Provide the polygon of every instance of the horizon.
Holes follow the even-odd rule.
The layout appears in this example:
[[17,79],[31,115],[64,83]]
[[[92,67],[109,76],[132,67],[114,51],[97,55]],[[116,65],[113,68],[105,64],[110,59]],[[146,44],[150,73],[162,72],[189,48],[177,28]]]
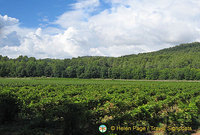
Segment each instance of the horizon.
[[175,46],[183,43],[200,42],[200,3],[198,0],[190,1],[183,0],[177,1],[170,0],[155,1],[119,0],[73,0],[69,1],[65,0],[53,1],[54,0],[47,1],[31,0],[27,2],[27,1],[0,0],[0,55],[9,57],[10,58],[16,58],[21,55],[41,59],[47,58],[60,59],[76,58],[80,57],[89,56],[119,57],[129,55],[156,51]]
[[71,59],[75,58],[76,60],[76,58],[91,57],[101,57],[112,58],[116,58],[129,56],[143,54],[156,52],[161,51],[167,49],[173,48],[173,47],[177,47],[182,45],[196,43],[200,43],[200,42],[193,42],[189,43],[185,43],[177,45],[176,45],[172,47],[165,48],[155,51],[145,52],[134,54],[130,54],[119,56],[114,57],[116,56],[97,56],[99,55],[95,56],[90,56],[88,55],[84,56],[80,56],[68,58],[48,58],[50,57],[42,58],[37,58],[33,56],[21,55],[18,56],[14,58],[4,55],[1,55],[0,53],[0,56],[4,57],[8,57],[10,59],[15,59],[20,57],[20,56],[24,57],[27,56],[28,58],[33,57],[37,59],[37,60],[42,59],[40,60],[45,59],[59,59],[57,60]]
[[8,57],[10,59],[16,59],[20,57],[20,56],[25,57],[29,57],[27,58],[33,57],[38,60],[42,59],[40,60],[47,59],[55,59],[59,60],[70,59],[88,57],[100,57],[115,58],[124,57],[128,56],[137,55],[150,53],[157,52],[167,49],[173,48],[175,47],[179,47],[179,46],[187,44],[187,45],[190,44],[196,43],[200,43],[200,42],[192,42],[190,43],[184,43],[170,47],[161,49],[160,50],[145,52],[143,52],[135,54],[126,54],[128,55],[124,54],[126,55],[116,56],[99,56],[101,55],[97,56],[99,55],[93,56],[89,55],[81,56],[66,58],[49,58],[51,57],[38,58],[33,56],[23,55],[18,55],[18,56],[14,58],[4,55],[1,55],[0,53],[0,56],[4,57]]

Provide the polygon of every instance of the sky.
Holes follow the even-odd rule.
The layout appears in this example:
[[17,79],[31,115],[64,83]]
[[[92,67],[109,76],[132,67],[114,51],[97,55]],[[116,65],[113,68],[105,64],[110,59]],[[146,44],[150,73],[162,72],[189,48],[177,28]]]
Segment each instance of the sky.
[[156,51],[165,48],[172,47],[179,44],[184,43],[196,42],[200,41],[200,0],[0,0],[0,55],[7,56],[11,58],[16,58],[20,55],[25,55],[30,57],[43,58],[69,58],[81,56],[110,56],[117,57],[125,55]]

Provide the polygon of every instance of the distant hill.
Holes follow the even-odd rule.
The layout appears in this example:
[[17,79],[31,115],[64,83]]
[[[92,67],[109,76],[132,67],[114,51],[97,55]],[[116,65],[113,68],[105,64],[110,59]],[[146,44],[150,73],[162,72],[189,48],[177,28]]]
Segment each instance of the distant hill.
[[60,60],[56,59],[41,59],[37,60],[33,57],[21,56],[15,59],[10,59],[7,57],[0,56],[0,76],[5,77],[29,77],[42,76],[78,78],[108,78],[131,79],[151,79],[155,80],[160,79],[175,79],[180,80],[184,79],[189,80],[200,80],[200,42],[193,42],[195,43],[182,44],[174,47],[168,48],[153,52],[129,55],[118,57],[117,58],[111,57],[91,56],[87,56],[69,59]]
[[164,49],[163,49],[159,51],[157,51],[157,53],[161,53],[172,52],[179,52],[183,51],[188,52],[186,51],[191,51],[195,52],[200,51],[200,43],[199,42],[195,42],[193,43],[185,44],[177,45],[177,46]]

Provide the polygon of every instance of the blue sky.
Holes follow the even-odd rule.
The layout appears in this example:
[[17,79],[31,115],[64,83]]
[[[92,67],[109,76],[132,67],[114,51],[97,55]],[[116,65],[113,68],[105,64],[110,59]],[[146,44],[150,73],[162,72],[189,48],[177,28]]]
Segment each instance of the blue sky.
[[[76,0],[16,0],[0,0],[0,5],[2,5],[0,9],[0,13],[3,15],[7,15],[11,17],[14,17],[20,20],[20,25],[24,27],[31,27],[35,28],[40,26],[42,24],[46,24],[46,23],[54,21],[59,16],[63,13],[69,11],[74,10],[73,8],[73,4],[74,4],[78,1]],[[105,2],[102,0],[101,1],[100,6],[97,11],[90,13],[93,15],[97,14],[101,11],[105,9],[110,8],[110,4]]]
[[0,0],[0,55],[9,56],[7,57],[15,58],[21,55],[33,56],[37,58],[69,58],[81,56],[112,56],[116,57],[124,55],[154,51],[165,48],[174,46],[182,43],[186,43],[200,41],[200,0],[161,0],[157,1],[153,0]]
[[45,19],[46,20],[52,21],[56,19],[56,17],[67,11],[72,10],[71,4],[75,2],[75,0],[0,0],[0,13],[3,15],[7,15],[11,17],[14,17],[20,20],[21,25],[25,27],[38,27],[40,23],[45,23]]

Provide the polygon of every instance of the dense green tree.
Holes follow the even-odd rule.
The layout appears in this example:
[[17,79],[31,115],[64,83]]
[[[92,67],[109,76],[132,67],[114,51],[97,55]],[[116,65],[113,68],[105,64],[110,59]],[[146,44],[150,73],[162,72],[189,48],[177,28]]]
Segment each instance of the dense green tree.
[[121,74],[119,73],[121,73],[121,69],[116,67],[113,67],[112,70],[112,74],[111,78],[115,79],[120,78]]
[[[160,70],[159,74],[160,73],[159,75],[159,79],[164,80],[165,80],[169,79],[170,73],[170,69],[166,68],[167,69]],[[172,76],[172,78],[173,78],[173,77]]]
[[85,77],[88,78],[100,78],[100,68],[97,66],[92,65],[88,65],[87,69],[86,67]]
[[5,56],[0,55],[0,77],[32,77],[36,76],[57,77],[82,78],[103,78],[126,79],[159,79],[164,80],[168,79],[189,80],[200,80],[200,43],[196,42],[194,43],[186,44],[182,44],[178,46],[173,47],[154,52],[129,55],[115,58],[111,57],[88,56],[62,60],[56,59],[41,59],[37,60],[35,57],[20,56],[16,59],[12,59]]
[[100,73],[100,77],[103,78],[108,78],[108,67],[104,66],[102,67],[101,68]]
[[17,75],[17,77],[23,77],[27,76],[27,74],[24,66],[23,65],[19,65],[19,67],[18,65],[16,69]]
[[78,66],[80,67],[76,68],[76,76],[79,78],[85,78],[85,73],[84,75],[85,71],[85,67],[83,66]]
[[25,69],[27,74],[25,74],[29,77],[33,77],[36,76],[36,66],[35,62],[30,60],[30,62],[29,60],[26,64],[26,69]]
[[49,65],[47,65],[44,69],[44,76],[50,77],[51,75],[52,77],[53,72],[52,71],[52,67]]
[[158,69],[153,69],[155,68],[152,69],[148,69],[146,72],[146,79],[153,80],[157,80],[159,76],[159,72]]
[[9,71],[8,70],[6,63],[4,62],[5,63],[0,63],[0,76],[2,76],[3,77],[8,76]]
[[184,69],[180,69],[178,67],[175,71],[175,79],[180,80],[181,80],[185,79],[184,73]]
[[36,76],[44,76],[45,75],[44,70],[45,72],[45,68],[47,65],[45,61],[44,61],[39,60],[36,65]]
[[76,78],[76,69],[74,67],[70,66],[66,68],[65,71],[67,77],[72,78]]

